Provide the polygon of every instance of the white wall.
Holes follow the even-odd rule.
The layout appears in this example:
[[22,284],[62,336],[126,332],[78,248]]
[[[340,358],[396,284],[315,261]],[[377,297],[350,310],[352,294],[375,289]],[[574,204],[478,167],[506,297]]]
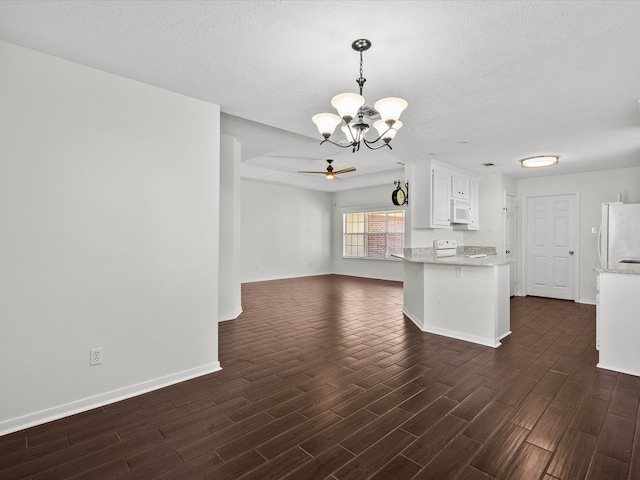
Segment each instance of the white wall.
[[391,210],[406,208],[393,205],[391,198],[392,192],[395,188],[393,184],[356,189],[333,193],[332,225],[333,233],[332,247],[333,273],[344,275],[399,281],[403,281],[403,262],[399,260],[348,259],[343,257],[343,214],[345,210],[362,209],[370,209]]
[[480,179],[479,188],[479,203],[480,207],[479,214],[479,230],[466,232],[463,241],[463,245],[484,246],[495,246],[499,254],[504,252],[505,229],[504,220],[505,217],[503,208],[505,192],[515,196],[517,192],[517,185],[515,179],[504,174],[493,174],[484,176]]
[[227,135],[220,135],[221,146],[220,165],[220,236],[219,249],[220,253],[219,264],[219,321],[234,319],[238,317],[242,311],[241,296],[241,191],[241,146],[235,138]]
[[[217,323],[218,307],[218,229],[219,107],[12,45],[0,42],[0,239],[0,320],[1,434],[219,368]],[[89,367],[89,349],[103,346],[103,365]]]
[[331,194],[266,183],[242,180],[242,249],[242,282],[249,282],[325,274],[331,273]]
[[[411,215],[410,211],[411,207],[411,196],[409,199],[409,206],[405,213],[405,247],[410,248],[416,248],[433,247],[433,240],[444,239],[454,240],[460,245],[465,245],[465,232],[461,230],[454,230],[450,227],[446,228],[420,228],[418,229],[410,228],[411,223],[410,221]],[[481,223],[480,228],[483,228]]]
[[[591,172],[579,174],[523,179],[517,180],[518,202],[520,206],[523,195],[540,195],[579,192],[580,199],[579,234],[579,298],[582,303],[595,303],[596,295],[596,274],[593,269],[599,266],[597,250],[597,234],[592,233],[592,227],[600,227],[601,217],[601,203],[617,201],[618,191],[622,194],[624,203],[640,203],[640,167]],[[518,250],[522,255],[522,219],[519,217],[518,240]]]

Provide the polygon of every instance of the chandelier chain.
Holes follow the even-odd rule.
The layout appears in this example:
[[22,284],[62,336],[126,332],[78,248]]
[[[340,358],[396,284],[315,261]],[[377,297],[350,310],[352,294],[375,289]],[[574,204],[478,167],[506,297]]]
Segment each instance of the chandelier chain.
[[359,93],[362,97],[363,87],[363,86],[366,80],[363,76],[363,50],[361,49],[359,50],[360,58],[360,63],[359,78],[355,81],[358,83],[359,87]]

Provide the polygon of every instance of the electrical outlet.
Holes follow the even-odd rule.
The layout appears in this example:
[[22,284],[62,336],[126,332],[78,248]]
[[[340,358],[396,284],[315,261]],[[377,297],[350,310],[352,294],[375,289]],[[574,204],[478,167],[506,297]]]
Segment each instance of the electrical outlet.
[[102,347],[98,347],[100,348],[96,348],[90,349],[90,366],[93,366],[98,365],[102,363]]
[[459,277],[463,277],[463,267],[461,266],[457,266],[456,269],[456,276]]

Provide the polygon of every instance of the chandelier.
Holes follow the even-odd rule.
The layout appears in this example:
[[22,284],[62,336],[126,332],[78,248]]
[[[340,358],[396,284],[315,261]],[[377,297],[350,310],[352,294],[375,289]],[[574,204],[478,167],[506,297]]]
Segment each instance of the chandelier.
[[[399,120],[401,112],[407,108],[408,104],[404,99],[393,97],[384,98],[375,102],[373,109],[365,105],[365,100],[362,95],[363,87],[366,80],[363,76],[363,52],[371,48],[371,42],[366,39],[358,39],[352,43],[352,48],[360,53],[360,77],[355,80],[359,86],[359,94],[351,93],[344,93],[334,96],[331,101],[332,106],[338,111],[338,115],[331,113],[322,113],[314,115],[312,119],[324,139],[321,144],[327,142],[343,148],[351,147],[353,152],[359,151],[362,142],[370,149],[375,150],[386,146],[391,149],[390,142],[403,124]],[[373,123],[373,127],[378,131],[378,137],[374,140],[368,140],[365,136],[370,127],[365,118],[374,116],[379,114],[381,118]],[[330,138],[337,126],[342,123],[341,130],[344,134],[348,143],[333,142]],[[381,139],[383,143],[378,144]]]

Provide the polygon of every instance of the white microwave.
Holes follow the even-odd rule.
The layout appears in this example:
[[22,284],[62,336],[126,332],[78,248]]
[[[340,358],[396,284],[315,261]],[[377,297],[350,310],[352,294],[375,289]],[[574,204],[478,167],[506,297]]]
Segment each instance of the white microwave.
[[470,224],[470,206],[469,202],[457,199],[452,199],[452,223],[461,224]]

